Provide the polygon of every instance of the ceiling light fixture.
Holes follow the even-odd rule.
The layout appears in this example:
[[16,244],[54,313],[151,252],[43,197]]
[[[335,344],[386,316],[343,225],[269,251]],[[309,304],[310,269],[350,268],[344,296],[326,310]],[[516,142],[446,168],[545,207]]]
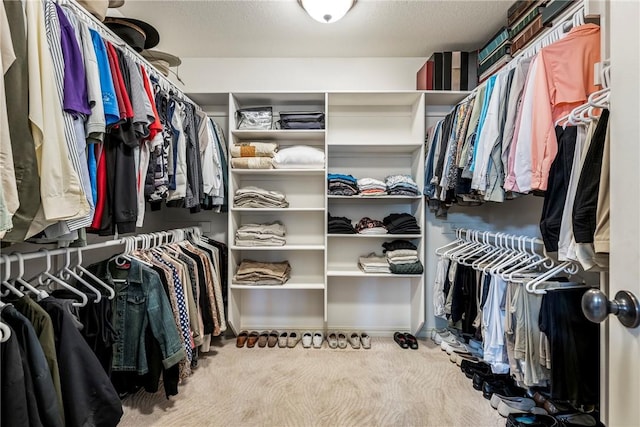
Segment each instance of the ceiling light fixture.
[[357,0],[298,0],[298,2],[311,18],[322,23],[333,23],[344,17],[349,10],[353,7]]

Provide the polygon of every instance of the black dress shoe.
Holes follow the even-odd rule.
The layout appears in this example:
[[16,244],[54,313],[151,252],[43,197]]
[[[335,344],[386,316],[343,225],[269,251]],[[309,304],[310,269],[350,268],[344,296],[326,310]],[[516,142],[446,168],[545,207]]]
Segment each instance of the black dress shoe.
[[482,390],[483,385],[485,382],[502,384],[509,379],[508,374],[495,374],[491,373],[487,374],[476,372],[473,377],[473,387],[477,390]]
[[485,375],[491,374],[491,366],[483,362],[477,363],[472,363],[468,361],[464,360],[461,363],[461,369],[469,379],[473,378],[474,374],[477,373]]
[[496,381],[498,382],[485,381],[482,386],[483,397],[486,399],[491,399],[492,395],[496,393],[502,396],[517,397],[524,397],[527,391],[523,389],[514,384],[512,381]]

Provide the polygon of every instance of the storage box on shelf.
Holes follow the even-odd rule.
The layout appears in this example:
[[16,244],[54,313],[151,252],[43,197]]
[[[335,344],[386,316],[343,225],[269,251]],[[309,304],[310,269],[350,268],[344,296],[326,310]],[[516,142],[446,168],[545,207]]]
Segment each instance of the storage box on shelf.
[[[286,169],[236,169],[229,167],[229,193],[231,199],[238,189],[253,186],[266,190],[277,191],[284,194],[288,203],[286,208],[258,208],[231,206],[229,214],[229,319],[234,332],[246,329],[322,329],[326,318],[324,306],[325,272],[325,167]],[[230,95],[229,110],[231,144],[268,141],[277,143],[280,150],[297,145],[312,146],[325,152],[325,129],[311,130],[275,129],[262,130],[238,129],[235,112],[240,108],[272,106],[274,123],[278,120],[280,111],[325,111],[325,93],[272,93],[266,94],[236,93]],[[290,278],[282,285],[257,285],[235,284],[233,278],[242,259],[266,262],[277,262],[287,260],[291,267]],[[282,246],[262,246],[250,247],[237,245],[235,241],[236,232],[243,224],[265,224],[280,221],[286,229],[286,244]]]

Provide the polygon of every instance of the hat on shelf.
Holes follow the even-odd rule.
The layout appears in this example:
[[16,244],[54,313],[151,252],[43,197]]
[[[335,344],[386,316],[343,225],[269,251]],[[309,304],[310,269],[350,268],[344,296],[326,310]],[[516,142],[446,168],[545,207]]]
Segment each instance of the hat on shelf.
[[125,4],[125,0],[78,0],[78,3],[84,8],[91,14],[101,21],[104,21],[106,16],[107,10],[109,8],[118,8]]
[[143,21],[131,18],[115,17],[106,17],[103,23],[135,50],[139,52],[145,49],[150,49],[158,45],[160,38],[158,31],[151,25]]
[[169,68],[179,66],[181,63],[181,59],[178,57],[169,53],[156,50],[145,50],[140,53],[146,59],[159,71],[164,75],[167,76],[169,75]]

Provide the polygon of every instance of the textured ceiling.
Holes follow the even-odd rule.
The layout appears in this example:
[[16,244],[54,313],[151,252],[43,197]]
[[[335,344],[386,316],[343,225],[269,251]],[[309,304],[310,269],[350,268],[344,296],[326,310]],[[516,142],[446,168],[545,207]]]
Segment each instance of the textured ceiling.
[[335,24],[320,24],[308,17],[296,0],[238,0],[234,1],[212,0],[204,1],[182,0],[126,0],[125,5],[111,12],[151,23],[159,32],[161,39],[158,49],[184,57],[424,57],[437,50],[477,49],[506,22],[506,12],[512,1],[504,0],[493,1],[359,0],[345,18]]

